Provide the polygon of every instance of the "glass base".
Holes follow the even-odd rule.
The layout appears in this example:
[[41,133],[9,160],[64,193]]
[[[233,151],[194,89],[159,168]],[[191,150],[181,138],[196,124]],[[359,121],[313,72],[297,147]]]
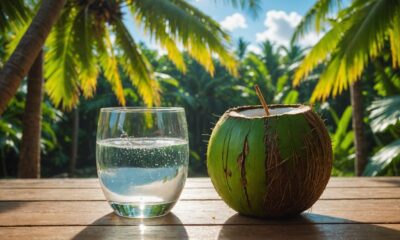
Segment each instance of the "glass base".
[[177,202],[157,203],[126,203],[112,202],[108,202],[113,209],[116,214],[122,217],[133,218],[147,218],[160,217],[168,214],[175,204]]

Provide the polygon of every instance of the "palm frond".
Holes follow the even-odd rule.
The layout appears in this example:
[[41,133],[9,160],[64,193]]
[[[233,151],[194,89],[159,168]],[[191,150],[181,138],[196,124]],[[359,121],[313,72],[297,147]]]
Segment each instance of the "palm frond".
[[78,71],[79,77],[80,87],[85,98],[92,97],[96,88],[97,79],[99,72],[97,65],[97,60],[94,51],[94,32],[93,23],[94,19],[90,16],[88,11],[88,7],[83,7],[85,8],[80,9],[75,18],[74,23],[71,30],[71,34],[73,35],[73,47],[76,53]]
[[31,10],[25,2],[24,0],[2,0],[0,3],[0,33],[4,34],[5,32],[10,31],[14,31],[19,29],[21,25],[25,25],[29,21],[32,14]]
[[[212,59],[213,53],[219,57],[222,64],[233,74],[237,73],[236,61],[232,55],[227,51],[227,44],[230,37],[220,28],[219,24],[193,6],[182,0],[149,0],[147,1],[131,1],[130,8],[137,21],[150,36],[155,38],[159,42],[163,43],[162,40],[168,38],[184,47],[193,58],[206,68],[209,73],[213,74],[215,68]],[[157,18],[152,17],[157,15]]]
[[400,8],[397,8],[397,12],[395,14],[396,17],[393,19],[392,26],[389,32],[391,49],[392,57],[392,64],[394,68],[400,68],[400,20]]
[[183,56],[177,46],[176,43],[167,32],[167,26],[162,22],[158,23],[162,26],[157,30],[159,31],[157,35],[156,36],[158,43],[167,50],[168,58],[174,63],[177,68],[178,69],[183,72],[186,72],[186,64],[185,64]]
[[[350,19],[353,23],[352,25],[343,37],[338,46],[342,53],[343,57],[342,59],[347,61],[348,67],[347,72],[349,75],[349,82],[355,81],[360,75],[369,57],[373,58],[377,56],[384,45],[385,39],[389,30],[393,27],[398,28],[398,26],[393,26],[394,19],[399,18],[400,1],[384,0],[374,0],[369,4],[365,4],[359,9],[353,13]],[[359,0],[354,3],[356,4],[361,1]]]
[[0,1],[0,34],[6,35],[10,33],[9,40],[8,44],[7,42],[5,59],[9,58],[15,49],[28,28],[30,24],[31,19],[33,15],[33,10],[29,7],[34,4],[32,2],[26,3],[26,1],[21,0],[17,0],[13,1],[7,0],[9,1]]
[[[225,3],[230,4],[234,7],[239,8],[240,8],[249,12],[254,16],[256,17],[258,16],[258,12],[262,9],[260,3],[262,2],[259,0],[224,0]],[[214,0],[216,1],[218,0]]]
[[352,109],[350,106],[345,109],[338,123],[337,128],[332,138],[333,146],[333,151],[335,152],[339,152],[339,149],[342,148],[342,144],[345,139],[350,137],[351,138],[350,142],[354,139],[354,135],[353,131],[348,131],[349,128],[351,124],[352,114]]
[[160,103],[159,87],[157,82],[155,81],[151,67],[146,58],[140,51],[134,40],[130,34],[128,30],[120,19],[114,19],[113,24],[114,29],[116,38],[116,43],[120,49],[119,56],[119,61],[122,67],[131,80],[134,85],[136,86],[139,93],[143,99],[146,105],[150,106],[155,105],[159,105]]
[[348,85],[347,86],[347,81],[340,81],[340,74],[346,74],[346,62],[342,61],[340,57],[336,56],[331,59],[326,67],[324,71],[320,76],[320,78],[311,96],[310,101],[312,103],[318,100],[326,100],[330,95],[333,89],[335,88],[335,93],[337,93],[341,85],[340,90],[347,89]]
[[278,94],[282,92],[283,92],[284,88],[285,88],[287,83],[289,79],[289,75],[288,74],[284,74],[278,78],[276,86],[276,91]]
[[105,26],[101,30],[101,34],[96,34],[101,37],[97,38],[96,44],[97,48],[96,48],[99,58],[99,63],[103,71],[104,76],[111,85],[112,89],[116,96],[120,104],[124,106],[126,105],[126,101],[118,66],[118,62],[115,54],[115,50],[112,45],[109,31]]
[[349,21],[350,26],[331,53],[332,55],[329,61],[326,69],[321,76],[321,78],[312,95],[311,101],[324,100],[331,95],[335,96],[343,91],[351,84],[359,79],[369,59],[377,56],[382,49],[389,32],[393,27],[392,23],[394,18],[399,18],[398,12],[400,5],[400,1],[382,0],[371,0],[366,3],[361,0],[356,0],[353,4],[357,10],[351,11],[350,17],[339,24],[345,24]]
[[78,79],[78,72],[76,68],[76,64],[75,52],[73,48],[73,41],[71,33],[71,30],[74,23],[73,19],[76,17],[76,11],[70,10],[65,10],[62,14],[59,20],[48,37],[46,44],[47,49],[45,57],[45,75],[46,79],[45,87],[53,103],[57,106],[61,106],[67,109],[71,109],[77,103],[79,98]]
[[378,151],[375,155],[370,158],[368,163],[363,173],[363,175],[370,176],[375,176],[377,175],[383,170],[395,159],[400,156],[400,140],[395,140],[395,141],[385,146]]
[[175,88],[179,88],[179,81],[175,78],[172,76],[168,74],[157,72],[154,73],[154,74],[157,80],[161,83],[163,83],[167,85],[171,86]]
[[269,72],[263,61],[255,54],[250,52],[244,61],[243,65],[247,66],[252,72],[251,74],[256,74],[261,77],[265,77],[269,76]]
[[161,39],[161,44],[167,49],[168,57],[175,65],[178,69],[184,73],[185,73],[187,69],[184,60],[183,56],[180,51],[176,45],[175,41],[171,38],[169,37],[165,37],[162,41]]
[[400,74],[399,74],[393,69],[389,66],[384,66],[379,59],[377,59],[373,61],[373,63],[375,72],[374,75],[374,81],[375,83],[374,88],[380,96],[392,96],[397,94],[400,93]]
[[288,93],[285,97],[283,101],[284,104],[294,104],[298,103],[299,92],[298,91],[294,89],[289,92]]
[[333,49],[335,49],[342,36],[345,31],[351,26],[347,20],[344,24],[335,24],[319,41],[310,51],[303,60],[300,65],[297,69],[294,76],[293,85],[295,86],[299,85],[301,80],[305,78],[311,73],[314,68],[320,64],[329,57]]
[[389,97],[380,100],[374,101],[368,109],[370,113],[369,118],[370,116],[371,122],[371,127],[374,132],[381,132],[388,128],[390,125],[394,125],[400,122],[400,108],[399,110],[400,102],[400,97],[398,94],[397,96]]
[[323,25],[326,24],[330,14],[336,10],[340,9],[342,4],[342,0],[318,0],[313,6],[305,15],[297,27],[292,37],[292,41],[293,43],[297,41],[308,32],[313,29],[317,32],[317,33],[321,31]]
[[247,52],[248,47],[250,43],[246,41],[243,38],[239,38],[237,42],[236,50],[236,54],[241,61],[245,56]]
[[26,22],[19,24],[19,25],[17,29],[19,29],[10,35],[10,40],[6,47],[6,53],[5,58],[8,59],[12,54],[16,48],[19,43],[21,39],[24,35],[26,31],[30,25],[30,22]]

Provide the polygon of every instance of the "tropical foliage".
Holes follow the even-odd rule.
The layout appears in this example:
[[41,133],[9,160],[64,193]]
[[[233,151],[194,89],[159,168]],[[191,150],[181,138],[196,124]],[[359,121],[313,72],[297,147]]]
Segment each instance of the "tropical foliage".
[[[234,51],[229,50],[229,37],[214,20],[194,8],[183,0],[153,0],[149,1],[111,0],[70,0],[46,43],[46,57],[45,70],[47,95],[43,103],[42,142],[43,176],[64,176],[70,157],[70,150],[73,143],[71,126],[73,118],[71,113],[58,110],[54,106],[68,109],[75,107],[81,118],[77,141],[88,147],[78,149],[77,176],[95,176],[95,136],[98,108],[119,105],[135,106],[160,104],[164,106],[183,106],[186,110],[190,134],[190,176],[204,176],[206,171],[204,158],[209,136],[214,124],[226,109],[239,105],[258,104],[258,100],[253,88],[256,84],[260,86],[268,103],[298,103],[313,104],[314,109],[324,118],[333,142],[334,160],[334,175],[354,175],[354,160],[356,156],[355,130],[351,124],[354,114],[347,88],[356,81],[360,83],[363,100],[362,111],[369,160],[364,175],[400,175],[400,112],[398,108],[400,92],[400,75],[399,18],[399,1],[379,0],[360,1],[319,0],[305,16],[294,35],[291,46],[279,46],[267,41],[260,44],[261,54],[247,51],[248,43],[241,39],[236,44]],[[0,120],[0,159],[2,176],[15,176],[21,137],[21,121],[26,95],[24,83]],[[16,45],[36,7],[37,1],[0,1],[0,68]],[[135,41],[127,28],[125,18],[132,15],[137,23],[137,29],[141,29],[167,51],[165,56]],[[294,44],[302,35],[313,29],[324,35],[312,49],[305,49]],[[259,1],[224,0],[256,15]],[[190,29],[182,22],[190,22]],[[23,7],[29,2],[30,8]]]
[[12,31],[14,31],[29,20],[32,14],[29,5],[25,4],[24,0],[16,0],[12,1],[0,1],[0,32],[2,36],[3,36]]
[[[399,27],[400,15],[400,1],[380,0],[354,0],[350,2],[338,0],[318,0],[305,16],[294,33],[292,41],[295,42],[308,31],[313,29],[317,32],[325,32],[319,41],[310,51],[299,66],[294,76],[294,85],[298,84],[302,79],[306,77],[316,68],[323,64],[324,68],[310,100],[314,102],[318,100],[325,100],[330,96],[336,96],[352,85],[353,121],[355,127],[356,159],[356,165],[362,165],[364,161],[366,148],[366,139],[362,124],[368,123],[371,118],[372,136],[378,145],[385,146],[369,159],[369,163],[364,170],[364,174],[371,175],[378,174],[391,164],[395,166],[399,155],[399,151],[394,151],[398,146],[398,117],[399,111],[396,107],[396,99],[393,95],[400,94],[399,87],[400,82],[398,69],[400,65],[400,31]],[[356,87],[355,81],[367,81],[370,86],[376,81],[375,88],[378,92],[379,97],[386,97],[378,100],[361,93],[359,87]],[[362,109],[362,98],[368,101],[375,100],[370,107],[370,117],[366,122]],[[379,138],[383,131],[390,131],[393,142],[386,146]],[[362,173],[358,167],[358,174]]]
[[[0,151],[1,173],[3,177],[12,176],[16,176],[16,166],[22,138],[22,117],[24,112],[26,95],[27,93],[26,86],[24,84],[10,103],[9,108],[13,111],[7,111],[0,119]],[[57,134],[61,126],[59,125],[63,120],[65,118],[63,113],[52,106],[51,101],[46,101],[42,103],[42,120],[41,124],[42,134],[40,144],[41,146],[42,154],[50,156],[51,155],[58,155],[67,159],[67,153],[63,153],[59,140],[60,136]],[[55,160],[54,164],[58,164]]]
[[[91,97],[96,87],[97,78],[101,69],[112,86],[112,89],[118,98],[120,104],[126,105],[119,73],[121,67],[138,91],[147,106],[159,105],[159,89],[150,65],[140,51],[124,22],[123,15],[130,12],[137,20],[139,29],[151,34],[152,38],[163,47],[167,49],[169,58],[184,72],[185,66],[177,44],[187,49],[191,56],[206,68],[209,73],[213,74],[214,68],[211,55],[218,56],[223,64],[232,74],[236,73],[236,62],[227,50],[228,35],[220,28],[218,23],[183,0],[167,1],[93,0],[69,0],[57,23],[49,37],[46,47],[46,88],[50,98],[56,106],[61,106],[65,109],[69,109],[76,105],[81,91],[86,98]],[[44,1],[6,1],[0,6],[4,13],[0,22],[7,38],[9,33],[13,34],[8,48],[10,59],[1,75],[1,90],[6,94],[1,99],[1,114],[10,100],[15,93],[31,63],[43,46],[43,42],[64,6],[65,1],[56,2]],[[37,157],[40,129],[31,133],[38,137],[31,138],[25,137],[27,127],[25,123],[22,147],[30,145],[25,139],[32,139],[37,151],[30,151],[28,155],[22,154],[21,159],[33,159],[29,163],[38,166],[40,161]],[[231,4],[256,12],[258,1],[232,1]],[[33,106],[40,115],[40,101],[33,101],[32,96],[39,97],[40,92],[34,94],[29,90],[27,106]],[[41,6],[32,21],[28,21],[31,11],[40,2]],[[27,54],[27,44],[31,39],[35,44],[34,49]],[[38,167],[34,172],[29,172],[29,177],[41,175]],[[24,65],[17,70],[12,66]],[[38,66],[35,72],[42,74]],[[35,122],[33,126],[40,126],[40,122]],[[25,163],[20,161],[21,171]],[[36,89],[43,88],[35,83]],[[40,30],[40,34],[30,32]],[[38,84],[42,77],[38,75]],[[42,65],[41,57],[37,60]],[[28,54],[25,58],[17,58]],[[33,119],[41,119],[38,115]],[[20,176],[28,176],[27,172]],[[55,11],[49,11],[52,7]]]
[[[171,1],[160,0],[144,1],[69,1],[47,42],[48,50],[46,56],[46,88],[50,97],[56,106],[61,105],[66,108],[70,108],[78,102],[80,90],[87,97],[92,97],[96,88],[97,78],[101,70],[109,82],[121,105],[126,105],[126,100],[123,91],[119,66],[130,80],[144,101],[146,105],[160,105],[160,90],[148,60],[141,52],[123,20],[127,14],[132,14],[138,24],[137,29],[141,29],[148,34],[162,47],[166,49],[171,60],[184,73],[187,67],[177,46],[183,46],[191,56],[195,59],[213,75],[214,67],[211,57],[215,53],[227,69],[234,73],[235,61],[226,48],[229,37],[219,26],[215,21],[184,1],[179,0]],[[128,12],[123,12],[123,5],[127,6]]]
[[[359,80],[370,59],[374,59],[378,57],[386,44],[390,44],[392,66],[396,68],[400,67],[400,30],[398,26],[400,25],[400,1],[384,0],[357,0],[351,1],[350,6],[342,8],[345,1],[337,0],[318,0],[314,6],[305,16],[293,36],[293,41],[297,40],[306,32],[312,28],[319,32],[325,29],[325,33],[318,43],[313,47],[295,73],[294,84],[299,84],[300,80],[306,77],[320,64],[324,62],[326,66],[311,98],[312,102],[320,99],[325,100],[331,95],[336,96],[346,89],[354,82]],[[335,12],[335,16],[331,15]]]
[[[138,44],[141,52],[148,60],[155,72],[155,80],[163,93],[160,98],[164,106],[183,106],[186,110],[189,127],[191,155],[190,162],[190,176],[204,176],[206,172],[204,158],[210,132],[216,122],[226,109],[239,105],[258,104],[258,99],[253,88],[255,84],[260,85],[268,103],[285,103],[307,102],[316,83],[316,78],[311,78],[294,89],[291,85],[291,80],[295,68],[289,67],[302,58],[304,51],[296,50],[291,50],[292,54],[284,54],[282,50],[277,47],[272,47],[272,57],[261,53],[260,55],[247,51],[247,46],[243,46],[243,41],[239,41],[236,52],[239,53],[241,48],[242,56],[236,56],[240,59],[239,76],[234,78],[217,59],[213,60],[216,74],[213,76],[187,53],[182,54],[187,68],[185,74],[166,56],[158,56],[156,51],[147,49],[144,45]],[[118,99],[112,92],[112,88],[101,71],[96,91],[92,99],[88,100],[81,96],[78,109],[81,120],[79,135],[79,143],[85,142],[89,146],[78,150],[77,176],[94,176],[95,142],[98,108],[119,105]],[[43,176],[52,176],[64,172],[68,163],[69,150],[72,143],[70,126],[72,121],[72,115],[64,112],[58,122],[52,123],[53,129],[57,129],[57,144],[58,148],[43,154]],[[350,134],[351,128],[343,123],[344,121],[336,122],[326,107],[315,105],[316,109],[323,114],[333,136],[338,136],[338,141]],[[130,78],[120,69],[121,81],[127,105],[132,106],[141,105],[145,103],[137,90],[131,87]],[[341,175],[351,174],[352,170],[351,160],[347,158],[355,149],[349,148],[339,148],[334,152],[338,157],[336,174]],[[267,59],[273,59],[281,71],[273,77],[268,68]],[[343,106],[332,101],[331,106],[336,115],[343,114]],[[13,164],[10,160],[6,162],[10,173],[14,173]],[[287,49],[298,49],[298,46],[291,46]],[[273,46],[270,42],[262,44]],[[286,94],[294,91],[296,94]],[[344,103],[349,104],[348,98]],[[13,156],[9,152],[7,156]],[[286,97],[292,95],[297,97]]]
[[[160,92],[154,73],[147,59],[140,52],[136,42],[126,26],[126,19],[131,14],[136,21],[138,30],[142,30],[158,44],[168,52],[168,56],[181,72],[185,72],[186,67],[178,47],[182,47],[211,74],[215,73],[212,58],[214,54],[220,58],[221,62],[232,74],[236,73],[236,61],[227,49],[229,37],[214,20],[183,0],[160,0],[142,1],[120,0],[69,0],[60,18],[49,37],[46,46],[46,89],[53,103],[66,109],[70,109],[77,104],[81,91],[84,96],[88,98],[93,96],[100,71],[105,75],[118,99],[120,104],[125,105],[126,101],[123,92],[119,67],[124,71],[138,91],[146,105],[160,105]],[[19,27],[19,34],[15,35],[8,49],[9,53],[13,51],[28,25],[27,21],[21,21],[28,19],[28,14],[22,11],[24,7],[34,5],[38,1],[27,1],[31,4],[26,4],[22,1],[2,1],[1,7],[5,9],[5,14],[13,14],[8,17],[23,25]],[[233,0],[225,2],[247,10],[256,15],[259,4],[258,0],[246,1]],[[6,23],[15,21],[0,21],[0,27],[9,28]]]

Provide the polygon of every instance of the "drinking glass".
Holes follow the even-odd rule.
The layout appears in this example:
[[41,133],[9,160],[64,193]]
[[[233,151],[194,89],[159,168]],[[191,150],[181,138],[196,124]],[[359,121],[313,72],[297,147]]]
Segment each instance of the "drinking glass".
[[97,131],[96,152],[97,172],[104,195],[116,214],[123,217],[144,218],[163,216],[169,212],[178,200],[185,183],[187,175],[189,154],[187,124],[184,109],[176,107],[162,108],[129,108],[101,108]]

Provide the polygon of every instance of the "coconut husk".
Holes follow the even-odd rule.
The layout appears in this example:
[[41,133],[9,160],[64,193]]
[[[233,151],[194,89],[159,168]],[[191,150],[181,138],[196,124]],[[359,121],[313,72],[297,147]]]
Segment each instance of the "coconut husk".
[[[296,215],[311,207],[320,196],[325,188],[330,176],[332,165],[332,149],[329,136],[322,120],[314,113],[310,107],[302,105],[270,105],[271,115],[267,116],[244,116],[239,113],[253,109],[260,109],[262,106],[248,106],[230,109],[221,118],[214,130],[210,140],[209,150],[207,154],[207,163],[210,177],[217,191],[227,204],[242,214],[251,216],[276,218]],[[280,108],[294,108],[290,113],[273,114],[274,110]]]

